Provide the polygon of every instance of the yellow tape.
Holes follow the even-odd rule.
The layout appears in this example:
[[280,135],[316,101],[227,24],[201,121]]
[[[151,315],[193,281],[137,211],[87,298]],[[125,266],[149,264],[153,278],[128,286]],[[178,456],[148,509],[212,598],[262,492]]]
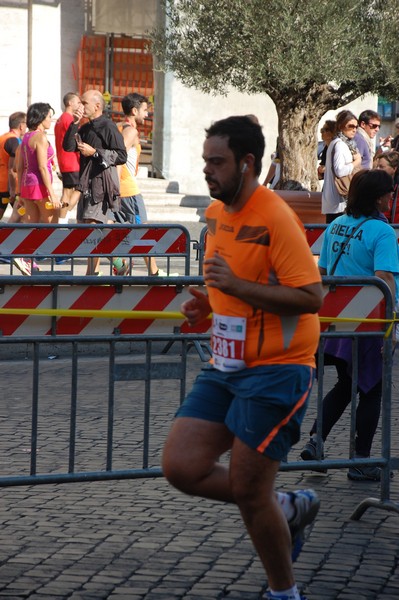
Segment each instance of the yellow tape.
[[[181,320],[186,318],[181,312],[159,311],[139,311],[117,310],[70,309],[49,309],[9,308],[0,308],[0,315],[10,315],[43,316],[93,318],[150,319],[176,319]],[[320,322],[374,323],[390,323],[390,331],[394,324],[399,321],[399,317],[395,314],[394,319],[370,318],[342,317],[325,317],[319,316]],[[211,314],[207,318],[209,319],[213,318]]]
[[394,321],[392,321],[384,335],[384,338],[389,338],[392,333],[392,332],[394,325]]
[[394,313],[394,319],[366,318],[349,318],[327,317],[319,317],[320,322],[347,322],[370,323],[389,323],[389,326],[384,334],[385,339],[389,338],[392,333],[393,328],[395,323],[399,322],[399,320],[396,313]]
[[363,318],[349,317],[345,318],[341,317],[323,317],[319,316],[320,322],[343,322],[376,323],[393,323],[397,319],[368,318]]

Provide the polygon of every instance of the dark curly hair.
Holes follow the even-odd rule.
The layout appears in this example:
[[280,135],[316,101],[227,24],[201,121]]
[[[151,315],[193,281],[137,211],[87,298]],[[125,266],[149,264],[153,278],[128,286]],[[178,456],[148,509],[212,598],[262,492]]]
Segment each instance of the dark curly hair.
[[206,131],[206,139],[215,136],[226,137],[228,141],[228,146],[234,154],[237,165],[239,164],[240,160],[249,153],[254,155],[255,161],[254,160],[255,174],[259,176],[262,166],[262,159],[265,147],[265,142],[261,127],[249,116],[233,116],[214,122]]
[[38,126],[47,116],[50,110],[54,115],[54,109],[47,103],[38,102],[33,104],[29,106],[27,113],[27,125],[30,130],[35,130]]
[[356,218],[363,216],[371,216],[377,209],[377,200],[383,196],[393,191],[393,179],[388,173],[380,169],[373,169],[371,170],[359,170],[353,177],[349,187],[347,204],[346,209],[346,213]]
[[148,104],[149,100],[146,96],[138,93],[130,93],[123,98],[121,102],[124,114],[128,116],[131,115],[133,108],[140,109],[141,104],[146,103]]

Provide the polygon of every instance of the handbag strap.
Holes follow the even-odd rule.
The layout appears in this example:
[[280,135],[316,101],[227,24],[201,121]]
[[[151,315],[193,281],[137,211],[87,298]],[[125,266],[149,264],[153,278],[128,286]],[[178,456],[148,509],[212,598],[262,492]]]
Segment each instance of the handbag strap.
[[391,224],[395,223],[396,207],[397,207],[399,188],[399,184],[397,183],[395,187],[394,196],[392,202],[390,218],[389,220]]
[[[334,159],[336,150],[337,142],[336,142],[333,147],[331,155],[331,169],[334,176],[334,177],[339,178],[334,169]],[[352,174],[353,176],[353,171],[349,174],[348,173],[349,178]],[[338,138],[338,142],[339,140],[341,138]]]
[[365,222],[374,218],[372,217],[367,217],[367,218],[360,222],[353,230],[341,247],[337,257],[336,258],[329,274],[329,276],[333,276],[335,272],[337,265],[347,246],[350,241],[353,237],[356,232],[364,222]]
[[337,177],[336,173],[334,169],[334,160],[336,148],[337,142],[336,142],[333,147],[331,155],[331,169],[334,176],[335,177]]

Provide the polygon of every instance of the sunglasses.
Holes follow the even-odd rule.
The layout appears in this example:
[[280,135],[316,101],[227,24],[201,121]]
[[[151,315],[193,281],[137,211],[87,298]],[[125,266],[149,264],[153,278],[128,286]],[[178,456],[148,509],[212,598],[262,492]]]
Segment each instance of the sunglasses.
[[350,124],[346,125],[347,130],[348,129],[352,129],[354,130],[358,129],[358,125]]
[[378,129],[380,128],[380,124],[369,123],[368,126],[372,129]]

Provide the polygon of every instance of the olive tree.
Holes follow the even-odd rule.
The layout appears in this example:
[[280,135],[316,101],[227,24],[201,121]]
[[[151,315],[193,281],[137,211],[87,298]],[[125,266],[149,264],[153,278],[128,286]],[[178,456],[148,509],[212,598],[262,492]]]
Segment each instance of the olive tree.
[[278,116],[279,144],[282,162],[282,186],[287,179],[297,180],[310,189],[317,189],[316,162],[317,126],[324,113],[331,109],[336,109],[367,93],[376,93],[388,99],[395,99],[399,91],[399,15],[397,0],[170,0],[165,3],[165,25],[152,32],[153,51],[162,69],[171,71],[186,85],[212,94],[225,94],[231,86],[242,92],[268,94],[274,102]]

